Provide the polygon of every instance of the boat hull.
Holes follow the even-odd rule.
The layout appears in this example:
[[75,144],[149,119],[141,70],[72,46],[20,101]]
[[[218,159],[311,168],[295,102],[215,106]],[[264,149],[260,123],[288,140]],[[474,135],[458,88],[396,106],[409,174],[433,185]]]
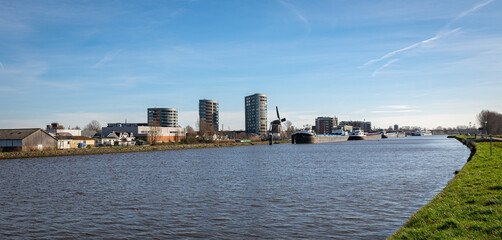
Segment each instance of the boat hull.
[[383,133],[382,138],[394,138],[405,137],[405,134],[397,133],[399,134],[384,134]]
[[381,139],[382,137],[382,135],[380,134],[377,134],[373,135],[369,135],[361,136],[357,135],[349,136],[349,139],[347,140],[372,140]]
[[323,143],[338,142],[347,141],[349,137],[347,136],[326,135],[321,135],[305,134],[299,133],[301,134],[296,134],[292,135],[292,141],[293,143],[302,144],[308,144]]

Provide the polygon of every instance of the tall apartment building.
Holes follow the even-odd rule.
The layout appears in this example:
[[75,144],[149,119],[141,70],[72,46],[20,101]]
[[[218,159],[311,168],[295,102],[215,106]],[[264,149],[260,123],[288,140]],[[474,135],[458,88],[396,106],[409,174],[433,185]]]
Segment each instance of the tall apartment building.
[[178,113],[177,109],[173,108],[148,108],[148,125],[150,126],[171,127],[178,127]]
[[218,101],[214,100],[201,99],[200,101],[199,99],[199,117],[201,121],[205,121],[209,127],[211,127],[216,131],[220,130],[219,129],[219,105]]
[[245,129],[247,133],[254,133],[262,135],[265,135],[267,131],[267,96],[264,94],[257,94],[259,93],[245,97]]
[[338,124],[338,118],[336,117],[317,117],[315,121],[315,125],[316,133],[321,134],[331,134],[333,130]]

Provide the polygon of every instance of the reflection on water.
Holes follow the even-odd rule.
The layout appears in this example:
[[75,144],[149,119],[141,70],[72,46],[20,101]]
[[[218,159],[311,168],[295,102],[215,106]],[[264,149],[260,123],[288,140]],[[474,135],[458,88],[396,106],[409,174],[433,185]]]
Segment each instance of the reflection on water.
[[470,152],[455,140],[437,136],[305,145],[285,144],[224,148],[117,154],[6,160],[0,161],[0,238],[48,238],[52,237],[75,238],[153,238],[298,238],[380,239],[391,235],[414,212],[433,198],[465,163]]

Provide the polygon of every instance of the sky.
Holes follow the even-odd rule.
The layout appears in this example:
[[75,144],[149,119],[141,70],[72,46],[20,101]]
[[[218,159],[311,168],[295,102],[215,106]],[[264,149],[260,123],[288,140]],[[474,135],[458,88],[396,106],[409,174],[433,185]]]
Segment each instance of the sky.
[[220,123],[226,131],[244,129],[244,97],[256,93],[266,94],[268,98],[268,120],[273,120],[277,105],[281,114],[295,126],[313,125],[317,116],[336,116],[340,120],[370,120],[374,127],[386,128],[394,124],[426,128],[467,126],[476,124],[476,115],[483,109],[502,112],[502,0],[429,0],[417,1],[389,0],[331,1],[286,0],[221,1],[217,0],[167,1],[0,1],[0,128],[42,128],[55,121],[66,127],[84,126],[92,120],[97,120],[103,125],[116,122],[146,122],[148,107],[178,108],[180,126],[196,126],[199,99],[218,100],[220,105]]

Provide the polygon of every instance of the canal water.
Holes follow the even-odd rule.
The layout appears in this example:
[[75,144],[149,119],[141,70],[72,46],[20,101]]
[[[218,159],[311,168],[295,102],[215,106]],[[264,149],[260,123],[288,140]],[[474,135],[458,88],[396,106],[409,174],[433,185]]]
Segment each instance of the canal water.
[[0,239],[13,238],[169,238],[240,238],[379,239],[386,238],[399,228],[411,215],[434,197],[466,162],[470,151],[457,141],[443,136],[432,136],[306,145],[288,144],[150,152],[8,160],[0,160]]

